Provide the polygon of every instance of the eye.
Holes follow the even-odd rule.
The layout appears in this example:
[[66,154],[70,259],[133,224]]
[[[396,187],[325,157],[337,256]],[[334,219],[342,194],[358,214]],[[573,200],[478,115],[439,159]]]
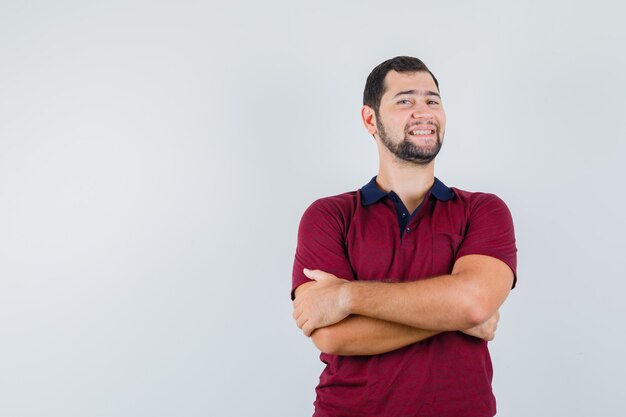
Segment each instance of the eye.
[[440,103],[436,100],[428,100],[427,103],[429,105],[439,105]]
[[407,99],[402,99],[397,101],[398,104],[407,105],[411,104],[411,100]]

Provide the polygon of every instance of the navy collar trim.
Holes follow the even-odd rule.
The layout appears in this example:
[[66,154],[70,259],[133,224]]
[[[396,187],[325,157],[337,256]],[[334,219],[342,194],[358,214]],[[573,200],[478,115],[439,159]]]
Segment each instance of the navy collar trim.
[[[374,203],[389,195],[392,191],[388,193],[380,189],[376,183],[376,176],[374,176],[369,183],[365,185],[360,189],[361,193],[361,200],[363,205],[369,205]],[[433,186],[429,192],[430,195],[441,201],[448,201],[455,197],[453,190],[445,185],[445,184],[435,177]]]

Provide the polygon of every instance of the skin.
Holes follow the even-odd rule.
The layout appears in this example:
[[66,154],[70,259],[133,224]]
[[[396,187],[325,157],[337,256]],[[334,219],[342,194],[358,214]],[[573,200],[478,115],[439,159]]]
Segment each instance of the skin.
[[[296,289],[293,317],[305,335],[311,336],[317,347],[324,352],[341,355],[367,355],[383,353],[420,341],[444,331],[460,330],[467,334],[487,340],[493,339],[499,318],[498,309],[507,297],[513,282],[513,273],[507,265],[498,259],[481,255],[467,255],[456,260],[451,274],[418,281],[400,283],[348,281],[319,270],[304,270],[305,275],[314,281],[302,285]],[[376,140],[379,156],[378,186],[386,192],[393,190],[411,212],[417,208],[434,183],[434,159],[429,157],[435,154],[444,137],[446,118],[438,90],[431,76],[427,72],[401,73],[390,71],[385,78],[385,89],[378,111],[364,105],[361,112],[364,127]],[[410,134],[416,130],[431,130],[428,134]],[[411,150],[403,153],[398,149]]]
[[[371,355],[385,353],[415,343],[433,336],[442,332],[435,330],[426,330],[401,324],[359,315],[352,314],[337,323],[324,327],[318,328],[309,335],[317,347],[323,352],[330,354],[347,356],[362,355]],[[499,319],[498,311],[484,323],[461,331],[465,334],[488,341],[493,340]],[[316,282],[310,282],[302,285],[296,290],[296,298],[314,284]],[[310,276],[323,280],[323,275],[333,276],[322,271],[311,271]],[[306,335],[309,329],[303,329]]]

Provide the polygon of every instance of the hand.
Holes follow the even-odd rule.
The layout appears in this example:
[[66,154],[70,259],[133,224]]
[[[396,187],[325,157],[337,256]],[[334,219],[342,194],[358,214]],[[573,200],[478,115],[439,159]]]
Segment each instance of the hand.
[[493,340],[495,336],[495,332],[499,321],[499,313],[497,310],[494,315],[485,322],[479,325],[469,329],[461,331],[464,333],[484,340],[489,341]]
[[347,307],[347,295],[345,289],[345,285],[349,282],[333,275],[320,270],[312,270],[304,269],[304,274],[309,278],[316,282],[297,296],[293,303],[294,310],[293,316],[296,321],[298,326],[308,338],[316,329],[334,324],[342,320],[350,314]]

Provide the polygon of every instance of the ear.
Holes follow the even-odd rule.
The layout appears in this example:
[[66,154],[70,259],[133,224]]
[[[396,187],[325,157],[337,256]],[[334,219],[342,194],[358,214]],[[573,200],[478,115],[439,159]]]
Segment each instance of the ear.
[[363,123],[365,127],[369,134],[374,135],[378,133],[376,121],[376,115],[374,109],[366,105],[364,105],[361,110],[361,114]]

